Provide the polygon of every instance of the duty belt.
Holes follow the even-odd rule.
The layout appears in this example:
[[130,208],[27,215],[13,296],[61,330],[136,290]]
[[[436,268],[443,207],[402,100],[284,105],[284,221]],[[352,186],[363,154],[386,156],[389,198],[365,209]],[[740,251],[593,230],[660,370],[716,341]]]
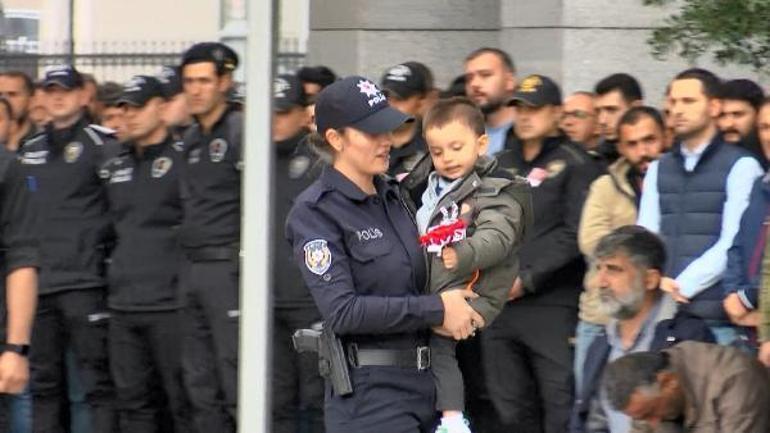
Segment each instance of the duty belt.
[[421,371],[428,369],[431,363],[430,348],[426,346],[422,346],[412,349],[366,349],[360,348],[354,343],[350,343],[347,348],[347,355],[348,361],[352,367],[357,368],[367,366],[389,366],[414,369]]
[[207,247],[186,249],[186,254],[189,260],[193,262],[220,261],[236,260],[239,256],[239,248],[232,246],[224,246],[220,247]]

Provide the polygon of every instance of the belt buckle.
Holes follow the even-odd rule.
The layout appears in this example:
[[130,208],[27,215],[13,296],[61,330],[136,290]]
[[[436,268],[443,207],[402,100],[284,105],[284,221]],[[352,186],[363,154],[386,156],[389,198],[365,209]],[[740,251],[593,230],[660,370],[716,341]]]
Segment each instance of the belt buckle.
[[430,348],[426,346],[422,346],[417,348],[417,367],[418,371],[422,371],[426,370],[430,367],[431,361]]
[[359,368],[360,366],[358,362],[358,347],[356,343],[350,343],[348,346],[348,351],[347,355],[348,361],[353,368]]

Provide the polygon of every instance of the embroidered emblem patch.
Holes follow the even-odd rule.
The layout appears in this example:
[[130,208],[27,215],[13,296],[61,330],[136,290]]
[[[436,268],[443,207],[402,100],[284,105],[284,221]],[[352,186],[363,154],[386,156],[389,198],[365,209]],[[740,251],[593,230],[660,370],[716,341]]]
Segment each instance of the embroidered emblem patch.
[[330,268],[332,261],[332,256],[326,240],[320,239],[316,239],[308,242],[303,246],[306,267],[313,273],[320,276],[326,273]]
[[79,142],[72,142],[67,144],[64,150],[64,158],[67,163],[71,163],[75,162],[79,158],[82,153],[83,149],[83,144]]
[[152,165],[151,174],[153,178],[158,178],[162,177],[169,171],[173,164],[173,162],[170,158],[166,157],[161,157],[154,160]]
[[210,160],[215,163],[223,161],[228,148],[228,143],[223,139],[219,138],[212,141],[209,145],[209,150]]

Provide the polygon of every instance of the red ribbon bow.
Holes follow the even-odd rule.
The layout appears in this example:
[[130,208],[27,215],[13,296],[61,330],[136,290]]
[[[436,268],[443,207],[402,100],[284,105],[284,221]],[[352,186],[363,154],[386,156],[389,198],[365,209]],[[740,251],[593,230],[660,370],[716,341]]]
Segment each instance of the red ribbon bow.
[[437,245],[446,244],[450,243],[456,231],[467,228],[465,223],[462,219],[458,219],[451,223],[443,224],[438,226],[429,231],[424,235],[420,236],[419,241],[422,246]]

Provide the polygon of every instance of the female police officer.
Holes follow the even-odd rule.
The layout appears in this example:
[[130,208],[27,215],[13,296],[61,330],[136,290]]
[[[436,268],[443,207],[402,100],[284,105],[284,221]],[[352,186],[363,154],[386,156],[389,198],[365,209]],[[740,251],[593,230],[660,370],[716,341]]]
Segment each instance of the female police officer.
[[422,294],[426,278],[426,261],[418,242],[418,232],[394,185],[380,176],[387,171],[393,130],[410,118],[389,106],[381,91],[368,79],[352,76],[336,82],[320,92],[316,107],[316,120],[322,148],[331,158],[332,163],[311,186],[298,197],[287,221],[287,233],[305,280],[326,323],[342,340],[351,371],[353,394],[347,397],[337,396],[327,385],[325,411],[325,422],[328,433],[390,433],[427,431],[434,419],[434,383],[428,370],[429,354],[426,345],[431,326],[458,339],[467,338],[483,321],[465,301],[475,295],[462,289],[435,295]]

